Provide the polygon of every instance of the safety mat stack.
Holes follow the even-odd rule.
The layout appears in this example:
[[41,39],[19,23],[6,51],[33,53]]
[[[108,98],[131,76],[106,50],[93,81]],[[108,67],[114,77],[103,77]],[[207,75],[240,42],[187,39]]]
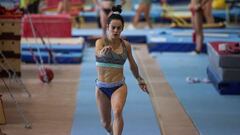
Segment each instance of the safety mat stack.
[[72,37],[71,33],[72,27],[72,25],[71,16],[66,14],[52,15],[35,14],[27,15],[26,13],[22,19],[22,33],[22,37],[60,37],[65,38]]
[[20,35],[21,29],[21,20],[22,14],[5,8],[0,6],[0,53],[0,77],[6,77],[11,75],[11,74],[15,73],[20,76],[21,74],[21,68],[20,49],[20,45],[21,33]]
[[240,50],[239,43],[237,42],[209,42],[207,46],[208,55],[209,59],[209,65],[207,69],[207,73],[209,78],[215,87],[219,92],[221,94],[240,94]]
[[52,64],[50,63],[61,64],[80,64],[82,61],[84,48],[85,46],[84,39],[82,38],[42,38],[44,39],[38,38],[22,38],[21,41],[21,60],[26,63],[39,63],[42,61],[43,63],[47,63]]

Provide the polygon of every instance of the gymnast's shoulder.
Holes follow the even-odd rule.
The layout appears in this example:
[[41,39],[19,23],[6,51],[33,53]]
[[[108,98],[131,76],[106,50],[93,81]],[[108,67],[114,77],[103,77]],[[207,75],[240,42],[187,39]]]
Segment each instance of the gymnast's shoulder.
[[103,46],[104,42],[105,41],[101,38],[100,38],[96,40],[95,44],[96,48],[98,46]]
[[131,47],[131,45],[129,41],[122,39],[123,42],[126,47],[126,48],[130,49]]

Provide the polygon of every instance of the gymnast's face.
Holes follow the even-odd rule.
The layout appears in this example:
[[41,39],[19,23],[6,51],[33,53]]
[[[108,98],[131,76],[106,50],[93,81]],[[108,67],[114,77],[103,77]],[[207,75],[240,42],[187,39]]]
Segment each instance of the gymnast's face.
[[121,21],[116,19],[114,19],[109,23],[108,27],[109,35],[111,38],[119,38],[121,33],[123,29],[123,25]]

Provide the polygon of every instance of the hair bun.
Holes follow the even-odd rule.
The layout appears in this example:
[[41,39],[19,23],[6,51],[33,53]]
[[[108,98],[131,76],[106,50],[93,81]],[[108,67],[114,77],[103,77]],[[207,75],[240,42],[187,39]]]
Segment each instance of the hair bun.
[[122,6],[120,5],[115,5],[117,6],[113,6],[112,9],[113,13],[117,13],[116,12],[120,14],[122,11]]

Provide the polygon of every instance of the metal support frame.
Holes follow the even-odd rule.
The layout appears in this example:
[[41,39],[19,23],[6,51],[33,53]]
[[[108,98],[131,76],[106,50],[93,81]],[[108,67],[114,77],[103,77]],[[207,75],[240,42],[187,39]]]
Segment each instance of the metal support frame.
[[[19,83],[19,85],[24,89],[22,89],[26,94],[27,92],[27,94],[30,99],[31,95],[29,91],[28,91],[26,87],[22,81],[18,76],[14,70],[7,61],[7,59],[3,53],[1,52],[3,51],[0,51],[0,55],[2,58],[3,59],[0,63],[1,68],[5,71],[7,72],[9,79],[12,79],[18,83]],[[10,70],[11,72],[8,71]]]
[[[6,58],[2,52],[1,50],[0,52],[0,56],[2,57],[2,61],[0,63],[0,71],[2,70],[6,72],[8,75],[8,79],[12,79],[16,81],[20,85],[23,87],[23,91],[27,93],[27,94],[30,99],[31,95],[29,91],[28,91],[22,81],[17,75],[15,71],[13,69],[8,63],[6,60]],[[6,88],[10,96],[14,102],[17,110],[20,115],[22,118],[25,124],[25,128],[31,128],[32,126],[30,122],[29,122],[24,114],[23,110],[16,99],[11,91],[11,90],[8,86],[5,80],[3,79],[5,78],[1,78],[1,79],[4,84],[4,85]]]

